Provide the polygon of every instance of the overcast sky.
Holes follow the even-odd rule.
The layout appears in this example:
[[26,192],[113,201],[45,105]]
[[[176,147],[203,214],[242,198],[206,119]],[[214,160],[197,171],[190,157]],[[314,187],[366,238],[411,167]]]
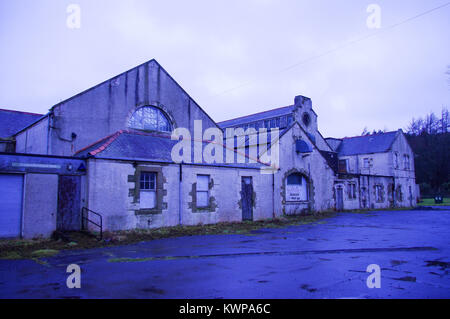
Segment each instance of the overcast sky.
[[[447,0],[408,1],[320,0],[309,1],[293,0],[186,1],[40,0],[0,0],[0,108],[45,113],[57,103],[154,57],[214,120],[219,121],[292,104],[296,95],[309,96],[318,115],[319,128],[324,136],[344,137],[360,134],[364,128],[393,130],[406,127],[411,118],[424,115],[430,111],[439,112],[443,106],[450,107],[450,82],[446,73],[450,60],[450,5],[422,15],[429,10],[447,4]],[[81,10],[80,29],[67,28],[67,6],[76,3]],[[374,2],[381,10],[381,29],[369,28],[367,7]]]

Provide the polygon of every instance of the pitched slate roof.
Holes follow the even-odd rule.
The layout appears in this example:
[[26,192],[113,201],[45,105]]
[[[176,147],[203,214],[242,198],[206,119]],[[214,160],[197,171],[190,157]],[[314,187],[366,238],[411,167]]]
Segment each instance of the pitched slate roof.
[[29,125],[40,119],[44,115],[40,114],[31,113],[16,111],[12,110],[0,109],[0,138],[5,138],[10,137],[20,130]]
[[374,134],[370,135],[347,138],[342,139],[342,142],[339,146],[337,150],[339,156],[347,156],[361,154],[365,154],[378,153],[385,152],[389,150],[397,135],[398,131],[393,131],[395,132],[390,132]]
[[291,114],[296,106],[292,106],[288,106],[274,109],[245,116],[217,123],[219,127],[223,128],[236,126],[254,122],[261,120],[268,119],[285,115]]
[[[93,157],[105,159],[116,159],[150,161],[166,163],[173,163],[171,153],[173,146],[179,142],[172,139],[168,135],[159,133],[146,133],[138,131],[126,130],[122,130],[108,136],[93,144],[78,151],[74,156],[81,157]],[[229,164],[225,163],[226,150],[224,146],[223,152],[224,156],[224,163],[212,164],[204,162],[200,164],[205,165],[234,167],[259,168],[263,166],[263,163],[247,163],[245,164],[239,163],[235,160],[235,164]],[[191,156],[191,162],[193,162],[193,153]],[[195,148],[191,146],[191,152]],[[209,143],[203,143],[204,146]],[[235,158],[237,153],[234,153]]]

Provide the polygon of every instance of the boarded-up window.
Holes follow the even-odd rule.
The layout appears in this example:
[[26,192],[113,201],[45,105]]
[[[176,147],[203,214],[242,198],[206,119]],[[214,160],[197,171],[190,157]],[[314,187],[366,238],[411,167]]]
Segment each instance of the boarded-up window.
[[289,202],[305,201],[308,200],[307,185],[307,180],[303,175],[299,174],[292,174],[287,177],[286,182],[286,201]]
[[396,151],[396,153],[394,153],[394,166],[397,170],[399,167],[399,155]]
[[354,183],[349,183],[348,186],[348,198],[351,199],[356,199],[356,184]]
[[140,175],[140,209],[150,209],[156,207],[156,173],[152,172],[142,172]]
[[404,168],[405,170],[409,170],[410,168],[410,160],[409,155],[404,155]]
[[196,206],[202,208],[200,207],[205,207],[209,206],[209,180],[210,176],[208,175],[197,175],[196,199]]
[[377,202],[383,202],[382,191],[382,186],[380,185],[375,185],[375,197]]

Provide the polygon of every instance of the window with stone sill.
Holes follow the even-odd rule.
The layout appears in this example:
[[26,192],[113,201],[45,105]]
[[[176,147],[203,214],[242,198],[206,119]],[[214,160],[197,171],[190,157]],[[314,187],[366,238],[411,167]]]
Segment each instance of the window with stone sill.
[[141,172],[140,177],[140,194],[139,192],[140,200],[140,209],[153,209],[157,207],[156,184],[156,172]]

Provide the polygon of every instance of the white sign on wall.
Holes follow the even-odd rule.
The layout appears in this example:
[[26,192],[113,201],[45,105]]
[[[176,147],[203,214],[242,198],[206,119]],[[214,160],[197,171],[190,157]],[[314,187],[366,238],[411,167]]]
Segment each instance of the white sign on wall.
[[296,184],[290,185],[288,184],[286,188],[286,200],[289,201],[300,201],[302,200],[301,196],[302,192],[302,185],[294,185]]

